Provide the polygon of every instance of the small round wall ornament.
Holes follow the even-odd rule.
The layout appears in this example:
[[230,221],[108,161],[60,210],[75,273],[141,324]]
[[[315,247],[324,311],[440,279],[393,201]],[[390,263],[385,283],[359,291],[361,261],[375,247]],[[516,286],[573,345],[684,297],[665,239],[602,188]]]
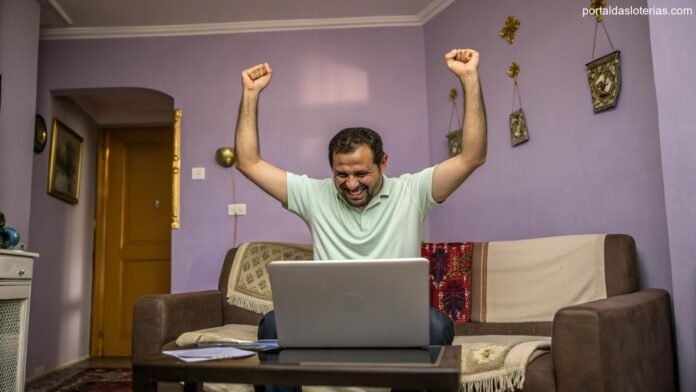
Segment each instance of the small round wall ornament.
[[48,139],[48,133],[45,122],[42,116],[37,113],[35,117],[34,144],[34,153],[41,153],[45,147],[46,143]]

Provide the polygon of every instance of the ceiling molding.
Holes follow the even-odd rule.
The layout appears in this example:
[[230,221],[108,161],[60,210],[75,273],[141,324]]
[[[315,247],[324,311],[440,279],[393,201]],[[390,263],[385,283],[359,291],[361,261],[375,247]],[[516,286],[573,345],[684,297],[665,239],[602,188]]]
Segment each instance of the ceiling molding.
[[49,28],[41,29],[40,38],[45,40],[123,38],[207,35],[222,34],[249,33],[284,31],[359,28],[390,27],[406,27],[421,26],[456,0],[433,0],[426,8],[417,15],[366,17],[311,19],[278,20],[220,23],[148,26],[81,27]]
[[43,2],[47,2],[55,11],[62,19],[65,23],[69,25],[73,25],[74,24],[72,20],[65,10],[60,5],[57,1],[58,0],[43,0]]
[[434,0],[422,11],[418,15],[418,17],[422,26],[429,21],[435,16],[441,12],[456,0]]
[[245,33],[302,30],[337,29],[348,28],[421,26],[420,20],[415,16],[390,16],[386,17],[370,17],[348,18],[283,20],[200,24],[149,26],[97,27],[93,28],[65,28],[43,29],[41,33],[41,40],[62,39],[128,38],[139,37],[158,37]]

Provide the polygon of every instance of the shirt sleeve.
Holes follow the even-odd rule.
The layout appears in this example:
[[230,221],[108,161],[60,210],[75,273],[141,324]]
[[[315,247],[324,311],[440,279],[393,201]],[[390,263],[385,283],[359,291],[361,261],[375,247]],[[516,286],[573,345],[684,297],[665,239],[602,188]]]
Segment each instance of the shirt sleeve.
[[287,205],[282,205],[285,209],[296,214],[304,219],[308,218],[308,215],[312,209],[307,207],[312,205],[312,200],[311,196],[315,194],[312,190],[315,181],[304,175],[298,175],[287,171],[287,184],[288,200]]
[[401,178],[404,182],[410,199],[415,205],[422,217],[426,215],[431,208],[439,204],[433,199],[432,192],[432,179],[434,167],[429,167],[419,172],[402,175]]

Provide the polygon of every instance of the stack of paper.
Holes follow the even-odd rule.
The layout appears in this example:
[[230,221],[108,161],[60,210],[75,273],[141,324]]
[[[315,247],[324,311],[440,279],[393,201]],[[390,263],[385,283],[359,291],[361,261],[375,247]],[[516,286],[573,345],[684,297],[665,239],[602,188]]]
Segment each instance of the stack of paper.
[[255,354],[255,352],[239,349],[227,346],[217,346],[215,347],[209,347],[185,349],[169,350],[162,351],[164,354],[172,356],[186,362],[197,362],[218,359],[239,358],[243,358],[251,356]]
[[264,339],[266,340],[246,341],[233,341],[229,340],[207,341],[202,341],[187,345],[180,346],[177,350],[184,350],[215,347],[231,347],[243,350],[253,351],[257,352],[262,351],[273,351],[281,349],[277,339]]

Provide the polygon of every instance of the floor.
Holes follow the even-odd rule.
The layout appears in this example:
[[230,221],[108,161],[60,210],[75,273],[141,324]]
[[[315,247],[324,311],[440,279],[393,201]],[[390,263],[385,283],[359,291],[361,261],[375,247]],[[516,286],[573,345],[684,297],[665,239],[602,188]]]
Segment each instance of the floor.
[[56,384],[87,368],[127,368],[131,366],[131,357],[93,357],[62,369],[50,372],[42,376],[27,382],[26,387],[27,392],[36,389],[31,387],[39,387],[45,385]]

